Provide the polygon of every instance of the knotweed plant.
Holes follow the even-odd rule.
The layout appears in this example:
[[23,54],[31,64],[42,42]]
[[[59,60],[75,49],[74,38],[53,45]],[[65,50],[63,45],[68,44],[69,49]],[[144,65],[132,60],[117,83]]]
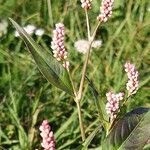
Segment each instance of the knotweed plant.
[[[94,95],[96,100],[96,104],[98,111],[101,125],[105,132],[105,138],[102,144],[102,148],[105,150],[115,150],[119,149],[121,150],[132,149],[134,146],[134,149],[142,149],[149,139],[150,141],[150,120],[150,112],[148,108],[138,108],[124,115],[124,110],[127,106],[127,100],[137,92],[139,88],[139,74],[134,64],[127,62],[124,64],[125,69],[124,71],[127,75],[127,83],[124,83],[124,89],[119,90],[121,91],[110,90],[106,93],[105,102],[100,98],[97,91],[88,77],[87,72],[88,62],[93,52],[95,52],[91,50],[94,48],[100,47],[102,42],[95,39],[97,31],[101,24],[105,25],[112,15],[112,11],[114,3],[114,0],[102,0],[100,6],[100,14],[95,19],[96,23],[95,28],[92,33],[89,19],[89,14],[92,9],[92,0],[81,0],[81,7],[85,12],[85,17],[87,28],[87,40],[80,40],[74,43],[75,48],[80,52],[85,54],[85,59],[83,63],[82,74],[79,82],[78,87],[75,86],[72,75],[70,72],[70,62],[68,56],[69,50],[66,50],[65,45],[65,25],[62,23],[56,23],[53,32],[51,44],[48,46],[52,48],[52,53],[45,50],[35,43],[33,39],[28,34],[32,34],[35,28],[31,26],[27,26],[26,28],[22,28],[14,21],[10,19],[14,26],[16,27],[17,31],[27,45],[32,55],[40,70],[44,76],[50,83],[69,94],[72,98],[76,104],[77,109],[78,113],[79,125],[81,133],[82,143],[83,141],[83,147],[87,148],[87,143],[89,144],[92,140],[96,131],[98,131],[99,128],[92,132],[88,137],[85,133],[85,128],[81,111],[81,103],[83,96],[84,89],[85,79],[87,79]],[[41,146],[46,150],[55,150],[55,142],[57,148],[57,142],[54,137],[53,132],[50,127],[47,120],[44,120],[40,128],[42,140]],[[40,35],[44,32],[40,30],[36,34]]]

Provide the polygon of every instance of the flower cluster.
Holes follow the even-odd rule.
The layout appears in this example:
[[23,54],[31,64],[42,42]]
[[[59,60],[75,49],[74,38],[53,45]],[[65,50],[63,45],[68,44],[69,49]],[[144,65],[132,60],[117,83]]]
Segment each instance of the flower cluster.
[[78,52],[85,54],[88,50],[89,48],[89,42],[88,41],[83,39],[84,40],[79,40],[75,42],[74,46]]
[[42,36],[44,33],[45,32],[44,29],[40,28],[35,30],[35,35],[40,36]]
[[93,41],[91,48],[92,47],[93,48],[97,48],[101,47],[102,43],[102,41],[100,40],[97,40]]
[[65,29],[64,24],[60,23],[59,23],[55,25],[56,27],[56,28],[53,32],[53,36],[51,44],[51,48],[53,49],[53,55],[57,60],[62,62],[63,66],[67,69],[69,68],[69,61],[67,61],[67,51],[65,50],[64,41]]
[[[33,33],[38,36],[42,36],[44,33],[45,32],[44,29],[38,28],[40,29],[37,28],[33,25],[30,24],[22,28],[30,35],[34,34]],[[20,36],[18,32],[16,30],[15,32],[15,37],[19,37]]]
[[40,134],[43,139],[42,143],[41,144],[44,149],[45,150],[55,150],[55,142],[54,138],[53,131],[51,131],[51,127],[49,125],[47,120],[44,120],[42,123],[42,124],[39,129],[41,132]]
[[6,20],[2,20],[1,22],[0,20],[0,37],[1,37],[7,33],[8,23]]
[[106,111],[107,113],[110,117],[110,122],[112,122],[116,117],[116,115],[119,110],[119,105],[121,100],[123,100],[124,94],[125,93],[121,93],[115,94],[113,92],[110,92],[106,93],[107,100],[106,107]]
[[129,63],[125,63],[124,68],[125,66],[125,72],[127,72],[128,80],[127,85],[126,83],[126,87],[128,91],[128,96],[130,96],[136,93],[137,92],[139,83],[138,78],[138,72],[135,68],[135,65],[128,62]]
[[81,0],[81,7],[88,10],[89,9],[91,9],[91,4],[92,0]]
[[[89,48],[89,42],[87,40],[81,39],[83,40],[79,40],[75,42],[74,46],[78,52],[85,54],[86,54]],[[102,41],[100,40],[97,40],[93,41],[93,42],[91,46],[93,48],[97,48],[101,47],[102,43]]]
[[106,22],[107,21],[110,16],[111,18],[112,12],[112,8],[114,1],[115,0],[102,0],[100,9],[100,13],[98,17],[97,16],[97,20],[101,21],[102,22]]

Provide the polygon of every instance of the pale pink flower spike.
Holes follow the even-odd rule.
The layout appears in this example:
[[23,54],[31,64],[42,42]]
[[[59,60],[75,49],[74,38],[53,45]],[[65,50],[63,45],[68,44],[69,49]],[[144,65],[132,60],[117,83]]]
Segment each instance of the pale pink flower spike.
[[127,63],[126,62],[124,66],[125,68],[125,72],[127,72],[128,80],[127,85],[126,83],[126,87],[128,91],[128,97],[136,93],[138,89],[139,84],[138,77],[138,72],[135,67],[135,65],[128,62]]
[[87,10],[91,9],[91,4],[92,0],[80,0],[81,2],[81,7]]
[[125,93],[121,93],[115,94],[113,92],[110,92],[106,93],[107,100],[106,107],[106,112],[109,116],[110,118],[110,122],[112,122],[116,117],[117,112],[119,112],[119,108],[120,106],[119,105],[121,100],[123,100],[124,94]]
[[110,18],[112,14],[112,9],[114,1],[115,0],[102,0],[100,9],[100,13],[98,17],[97,15],[97,20],[102,21],[100,22],[105,22],[109,19],[107,18]]
[[47,120],[43,120],[43,121],[39,129],[41,132],[40,134],[43,139],[42,143],[41,144],[44,149],[45,150],[55,150],[55,142],[53,132],[51,129],[51,127],[49,125]]
[[53,36],[51,44],[51,48],[53,49],[53,56],[58,60],[56,61],[60,61],[67,70],[69,67],[69,61],[67,61],[67,52],[64,45],[64,41],[65,29],[64,24],[60,23],[59,23],[55,25],[56,27],[54,31],[53,32]]

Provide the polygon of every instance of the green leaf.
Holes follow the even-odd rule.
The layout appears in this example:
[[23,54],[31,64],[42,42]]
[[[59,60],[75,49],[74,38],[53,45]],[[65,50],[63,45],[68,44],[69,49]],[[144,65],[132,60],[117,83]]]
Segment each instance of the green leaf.
[[75,119],[77,113],[77,109],[75,109],[71,116],[67,119],[69,120],[65,120],[67,121],[63,124],[61,126],[56,132],[55,134],[55,138],[58,142],[60,140],[60,136],[65,132],[66,129],[67,131],[67,127],[68,128],[71,123],[72,125],[72,123]]
[[91,91],[93,93],[95,104],[97,108],[99,115],[100,121],[105,129],[107,129],[108,124],[107,123],[109,120],[109,118],[107,114],[106,115],[105,105],[102,99],[100,99],[99,94],[94,85],[92,81],[89,80],[87,76],[86,75],[87,80],[88,80]]
[[141,107],[136,109],[128,113],[113,126],[103,145],[103,150],[142,150],[145,145],[150,138],[150,108],[145,108]]
[[14,20],[10,19],[10,20],[16,29],[19,33],[20,36],[23,40],[27,46],[33,57],[40,71],[43,75],[50,83],[71,95],[72,96],[74,96],[73,91],[72,85],[69,76],[68,71],[53,57],[51,52],[46,50],[45,50],[37,44],[36,43],[26,32],[26,31],[17,24]]
[[101,131],[102,127],[100,126],[98,126],[86,139],[84,143],[82,144],[83,146],[82,150],[87,150],[89,145],[99,131]]

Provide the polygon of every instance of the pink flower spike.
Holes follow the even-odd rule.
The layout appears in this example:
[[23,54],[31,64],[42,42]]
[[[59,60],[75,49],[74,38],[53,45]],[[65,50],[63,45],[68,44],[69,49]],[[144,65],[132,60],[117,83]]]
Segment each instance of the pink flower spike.
[[128,91],[128,97],[136,93],[138,89],[139,84],[138,77],[138,72],[135,67],[135,65],[128,62],[126,64],[125,62],[124,68],[125,66],[125,71],[127,74],[128,78],[128,82],[126,84],[126,88]]
[[53,55],[57,60],[58,61],[59,61],[63,64],[68,64],[66,65],[62,65],[67,69],[69,69],[69,62],[67,60],[67,52],[64,45],[64,41],[65,29],[64,24],[60,23],[59,23],[54,26],[56,27],[55,30],[53,32],[53,36],[51,44],[51,48],[53,49]]
[[81,7],[87,10],[91,9],[91,4],[92,0],[80,0],[81,2]]
[[40,134],[43,139],[42,143],[41,144],[44,149],[45,150],[55,150],[55,142],[54,138],[53,131],[51,131],[51,127],[49,125],[47,120],[43,120],[43,121],[40,127],[39,126],[39,130],[42,132]]
[[100,13],[98,17],[97,15],[97,20],[101,21],[102,22],[106,22],[107,21],[110,16],[111,18],[112,13],[112,9],[114,1],[115,0],[102,0],[100,9]]
[[121,93],[115,94],[113,92],[110,92],[106,93],[107,100],[106,107],[106,112],[109,116],[110,118],[110,122],[112,122],[116,117],[117,112],[119,112],[119,105],[121,100],[123,100],[124,94],[125,93]]

